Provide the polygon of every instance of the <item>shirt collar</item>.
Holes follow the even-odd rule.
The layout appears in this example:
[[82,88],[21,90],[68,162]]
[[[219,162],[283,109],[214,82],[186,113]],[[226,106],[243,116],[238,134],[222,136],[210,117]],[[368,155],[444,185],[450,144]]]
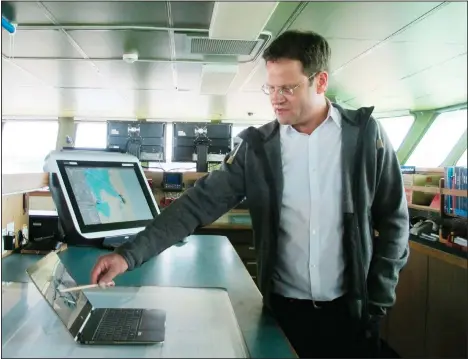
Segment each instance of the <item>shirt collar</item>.
[[328,112],[326,121],[329,121],[327,120],[332,119],[335,124],[340,128],[341,128],[341,115],[337,109],[333,105],[330,101],[329,99],[326,99],[328,106]]
[[[331,120],[332,121],[340,128],[341,128],[341,115],[337,108],[335,108],[331,102],[327,97],[326,99],[328,106],[328,110],[327,117],[324,123]],[[297,132],[291,125],[281,125],[282,130],[288,131]]]

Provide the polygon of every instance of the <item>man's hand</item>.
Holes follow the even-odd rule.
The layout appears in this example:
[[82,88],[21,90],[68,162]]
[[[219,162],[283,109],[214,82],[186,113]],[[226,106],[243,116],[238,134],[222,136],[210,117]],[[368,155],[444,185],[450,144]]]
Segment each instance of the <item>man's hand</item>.
[[123,273],[128,269],[128,265],[125,259],[120,255],[116,253],[112,253],[100,257],[94,267],[91,274],[91,284],[102,284],[111,283],[116,276]]

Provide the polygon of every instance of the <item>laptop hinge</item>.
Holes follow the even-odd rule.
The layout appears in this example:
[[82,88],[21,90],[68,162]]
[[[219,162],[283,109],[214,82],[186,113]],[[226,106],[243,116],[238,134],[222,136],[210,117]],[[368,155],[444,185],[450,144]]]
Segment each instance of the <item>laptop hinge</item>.
[[79,341],[81,339],[81,335],[84,328],[86,324],[94,310],[94,307],[89,313],[83,323],[79,329],[77,334],[75,338],[74,339],[75,341]]

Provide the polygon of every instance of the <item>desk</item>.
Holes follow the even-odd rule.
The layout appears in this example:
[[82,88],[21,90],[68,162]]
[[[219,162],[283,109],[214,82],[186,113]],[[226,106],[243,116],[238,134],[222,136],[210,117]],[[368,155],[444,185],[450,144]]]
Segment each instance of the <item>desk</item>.
[[[5,305],[2,309],[2,320],[7,323],[2,332],[2,356],[9,358],[21,357],[26,358],[77,358],[96,357],[119,358],[223,358],[248,358],[248,352],[234,314],[228,294],[223,288],[191,288],[147,286],[143,287],[116,287],[105,290],[86,290],[86,296],[96,308],[140,308],[161,309],[166,312],[165,337],[164,343],[156,343],[152,345],[135,345],[131,346],[109,345],[77,345],[70,334],[65,330],[63,325],[32,283],[10,283],[2,284],[2,298]],[[27,337],[27,345],[23,342]]]
[[[235,315],[251,357],[266,358],[280,357],[285,358],[291,358],[296,357],[286,338],[274,320],[263,307],[261,295],[242,262],[227,238],[219,236],[189,236],[187,243],[174,246],[144,264],[139,268],[123,274],[115,279],[116,286],[138,286],[219,287],[227,289]],[[79,285],[88,283],[91,270],[99,256],[108,252],[93,248],[70,247],[65,251],[59,254],[64,264]],[[24,270],[41,256],[13,254],[2,260],[2,281],[27,282],[29,278],[24,274]]]

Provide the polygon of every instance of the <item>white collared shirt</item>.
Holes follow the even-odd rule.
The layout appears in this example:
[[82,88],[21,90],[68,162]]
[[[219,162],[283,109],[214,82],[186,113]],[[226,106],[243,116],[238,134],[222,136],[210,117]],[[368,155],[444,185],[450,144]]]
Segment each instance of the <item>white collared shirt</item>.
[[342,200],[341,133],[341,114],[328,101],[329,109],[327,119],[309,135],[297,132],[292,126],[280,125],[281,151],[284,181],[280,220],[280,231],[278,241],[278,258],[273,277],[274,292],[286,297],[324,301],[332,300],[344,294],[344,257],[342,241],[343,225]]

